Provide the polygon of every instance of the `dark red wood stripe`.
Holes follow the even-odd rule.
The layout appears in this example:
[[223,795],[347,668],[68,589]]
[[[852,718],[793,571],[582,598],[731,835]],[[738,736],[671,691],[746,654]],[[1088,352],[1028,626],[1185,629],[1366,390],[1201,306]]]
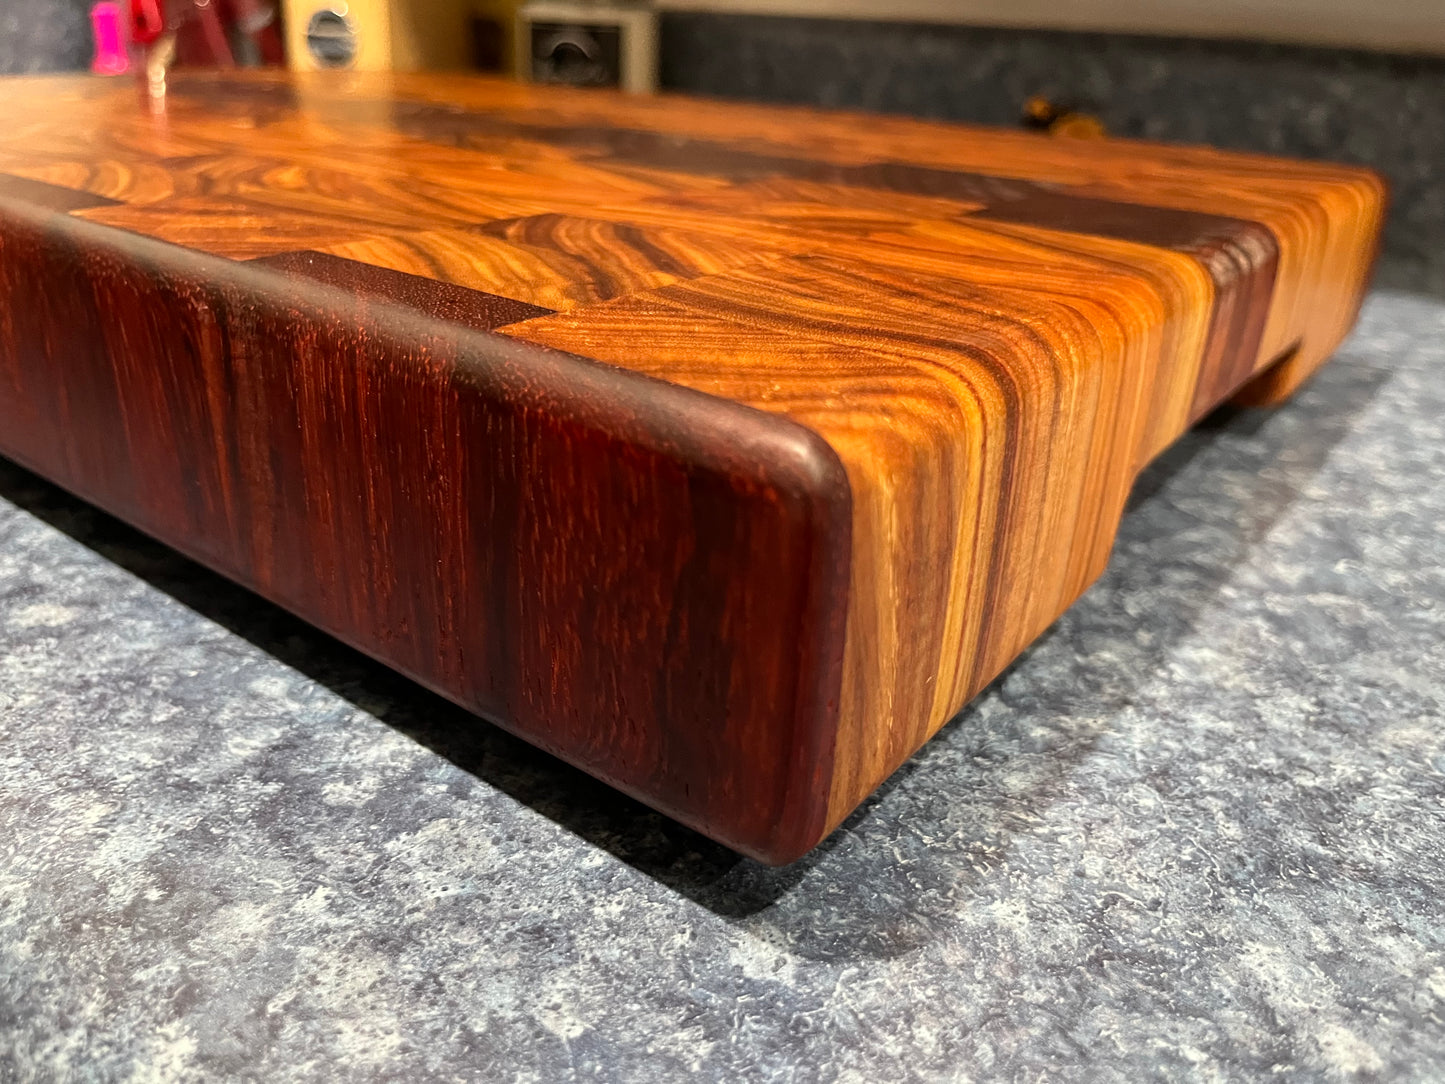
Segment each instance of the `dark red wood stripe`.
[[1191,411],[1191,421],[1200,417],[1250,377],[1256,361],[1278,269],[1279,243],[1268,227],[1258,222],[1225,216],[1097,198],[1041,188],[1025,198],[993,204],[969,217],[1130,241],[1186,253],[1197,259],[1213,281],[1215,297]]
[[0,173],[0,196],[8,196],[45,209],[67,213],[78,210],[119,205],[119,201],[81,190],[69,188],[10,174]]
[[248,261],[341,288],[357,297],[382,299],[402,304],[435,317],[481,330],[488,331],[521,321],[551,314],[556,311],[522,301],[420,276],[388,269],[333,255],[311,251],[298,251],[267,256]]

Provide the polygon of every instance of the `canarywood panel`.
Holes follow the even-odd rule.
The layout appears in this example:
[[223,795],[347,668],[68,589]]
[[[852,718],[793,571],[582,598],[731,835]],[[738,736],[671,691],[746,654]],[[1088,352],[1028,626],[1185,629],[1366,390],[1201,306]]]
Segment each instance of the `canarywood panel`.
[[141,110],[129,85],[69,77],[12,81],[0,166],[0,448],[438,689],[722,841],[769,861],[786,861],[816,843],[1067,607],[1103,569],[1136,472],[1219,401],[1278,402],[1320,365],[1352,324],[1385,211],[1381,182],[1366,170],[1122,141],[1087,142],[891,118],[538,88],[458,76],[178,75],[164,115]]
[[[1102,567],[1127,490],[1148,388],[1139,378],[1147,358],[1105,304],[1065,303],[1012,274],[1013,284],[983,294],[956,273],[944,276],[902,258],[888,275],[839,261],[814,259],[805,267],[776,264],[731,276],[692,280],[625,301],[512,325],[509,335],[619,361],[615,330],[647,335],[650,354],[671,379],[787,414],[823,434],[845,462],[854,496],[853,586],[833,806],[841,817],[1075,598]],[[795,382],[775,378],[783,332],[790,352],[804,339],[813,341],[785,370]],[[824,397],[793,398],[813,386],[832,393]],[[878,286],[887,285],[896,300],[879,304]]]

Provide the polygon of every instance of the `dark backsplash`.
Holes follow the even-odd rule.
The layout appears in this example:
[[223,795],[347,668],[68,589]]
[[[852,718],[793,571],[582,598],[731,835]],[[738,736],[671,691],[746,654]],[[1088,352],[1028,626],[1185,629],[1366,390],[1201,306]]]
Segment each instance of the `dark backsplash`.
[[76,70],[88,67],[92,56],[92,40],[89,19],[90,0],[0,0],[0,74]]
[[[1114,134],[1365,163],[1387,175],[1392,187],[1392,210],[1379,277],[1380,282],[1445,295],[1445,58],[1409,57],[1266,44],[836,20],[666,13],[662,22],[661,80],[666,88],[716,96],[863,109],[1004,125],[1016,124],[1025,99],[1039,93],[1096,112]],[[84,69],[90,60],[89,0],[0,0],[0,73]]]
[[1266,44],[851,21],[669,13],[662,18],[661,80],[668,89],[726,97],[862,109],[1004,125],[1017,124],[1026,98],[1038,93],[1096,112],[1112,134],[1361,163],[1382,171],[1392,184],[1392,210],[1378,280],[1386,284],[1445,294],[1445,58],[1408,57]]

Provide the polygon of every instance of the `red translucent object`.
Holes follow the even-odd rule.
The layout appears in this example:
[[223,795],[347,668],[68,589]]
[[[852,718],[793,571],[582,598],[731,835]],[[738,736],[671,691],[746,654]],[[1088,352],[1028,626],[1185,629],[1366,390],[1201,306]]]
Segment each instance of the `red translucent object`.
[[162,0],[130,0],[131,26],[131,36],[134,41],[147,45],[155,41],[164,33],[166,26],[165,14],[162,5]]

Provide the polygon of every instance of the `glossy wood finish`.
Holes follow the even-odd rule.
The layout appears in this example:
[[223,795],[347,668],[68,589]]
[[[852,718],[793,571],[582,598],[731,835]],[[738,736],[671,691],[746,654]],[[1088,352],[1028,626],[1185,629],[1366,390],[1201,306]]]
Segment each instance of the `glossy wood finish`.
[[0,143],[0,449],[435,688],[715,837],[771,862],[809,849],[1068,606],[1102,569],[1137,470],[1219,401],[1278,402],[1320,365],[1351,325],[1374,252],[1385,196],[1364,170],[1116,141],[1081,141],[883,118],[534,88],[456,77],[178,77],[165,115],[146,114],[127,85],[66,78],[0,83],[12,118]]

